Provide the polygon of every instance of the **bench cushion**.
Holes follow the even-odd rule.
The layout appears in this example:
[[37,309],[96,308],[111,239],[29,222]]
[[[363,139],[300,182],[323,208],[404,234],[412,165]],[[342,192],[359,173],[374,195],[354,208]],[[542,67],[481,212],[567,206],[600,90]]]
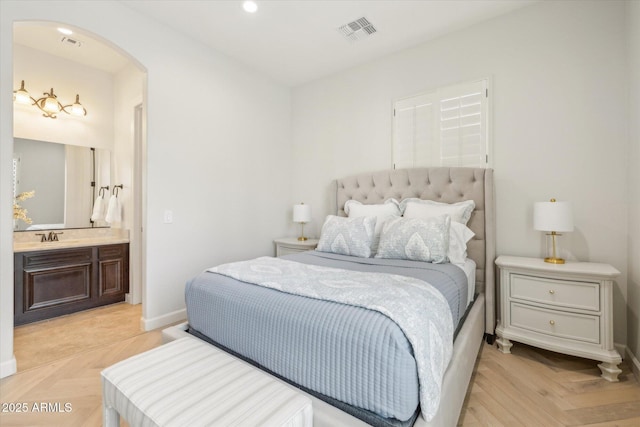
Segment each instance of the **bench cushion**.
[[133,426],[209,426],[213,425],[228,426],[234,425],[251,426],[312,426],[312,411],[311,400],[292,387],[277,380],[256,368],[196,338],[182,338],[112,365],[102,371],[103,401],[105,408],[113,408]]

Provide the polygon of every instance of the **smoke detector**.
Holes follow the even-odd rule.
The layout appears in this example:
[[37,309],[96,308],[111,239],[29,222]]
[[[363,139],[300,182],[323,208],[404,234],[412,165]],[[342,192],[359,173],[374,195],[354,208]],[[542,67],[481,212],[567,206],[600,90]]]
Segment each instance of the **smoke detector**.
[[373,25],[364,17],[363,17],[356,20],[341,26],[338,30],[347,40],[352,41],[356,41],[369,36],[373,34],[377,31]]
[[61,38],[61,43],[67,46],[77,47],[81,47],[82,43],[81,41],[68,37],[67,38],[66,36]]

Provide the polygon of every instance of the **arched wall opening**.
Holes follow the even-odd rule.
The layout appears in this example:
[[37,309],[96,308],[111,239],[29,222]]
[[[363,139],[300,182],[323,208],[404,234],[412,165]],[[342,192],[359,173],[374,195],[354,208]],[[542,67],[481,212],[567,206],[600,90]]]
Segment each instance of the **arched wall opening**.
[[[94,227],[109,226],[127,230],[129,237],[129,293],[126,301],[134,305],[143,303],[144,288],[145,244],[142,232],[144,225],[144,194],[146,170],[146,98],[147,72],[140,62],[114,43],[84,28],[61,22],[60,21],[14,21],[12,46],[13,90],[19,89],[23,79],[32,97],[39,98],[41,93],[53,87],[62,104],[71,103],[77,93],[87,112],[86,117],[72,117],[61,113],[55,120],[41,116],[42,112],[32,105],[13,105],[13,140],[26,140],[77,147],[91,147],[103,153],[100,157],[107,158],[106,166],[101,174],[102,182],[95,183],[99,187],[105,185],[123,185],[118,193],[122,214],[121,221],[110,224],[100,220],[82,226]],[[65,217],[74,216],[70,212],[80,210],[84,214],[91,202],[84,201],[82,205],[66,202]],[[59,28],[70,30],[71,34],[60,34]],[[79,225],[69,224],[73,229]]]

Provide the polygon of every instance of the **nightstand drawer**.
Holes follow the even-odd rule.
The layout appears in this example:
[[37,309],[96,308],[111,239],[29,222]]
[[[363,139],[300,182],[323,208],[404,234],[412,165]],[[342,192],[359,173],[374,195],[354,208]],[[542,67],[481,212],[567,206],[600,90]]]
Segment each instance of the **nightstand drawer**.
[[291,254],[303,252],[313,249],[308,248],[290,247],[283,245],[279,245],[277,248],[277,255],[278,257]]
[[595,311],[600,311],[600,288],[598,283],[553,279],[516,274],[512,274],[510,282],[510,297],[516,299],[541,303],[563,307]]
[[319,240],[310,238],[306,240],[299,240],[296,238],[283,238],[274,240],[276,247],[276,256],[279,257],[287,255],[292,254],[313,250],[317,247],[318,241]]
[[600,344],[600,336],[599,332],[600,316],[594,316],[550,310],[540,308],[516,303],[511,303],[510,307],[511,313],[511,326],[566,339],[583,341],[596,344]]

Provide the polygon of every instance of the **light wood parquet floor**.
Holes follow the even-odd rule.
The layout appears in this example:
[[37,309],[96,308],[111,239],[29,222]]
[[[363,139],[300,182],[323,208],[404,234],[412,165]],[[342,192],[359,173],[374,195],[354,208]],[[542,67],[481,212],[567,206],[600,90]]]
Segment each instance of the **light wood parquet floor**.
[[520,344],[515,342],[510,355],[501,353],[496,346],[490,346],[485,343],[481,351],[458,425],[466,427],[487,426],[504,427],[529,426],[541,426],[640,427],[640,385],[626,362],[621,365],[622,372],[617,383],[608,382],[600,377],[601,372],[594,361],[560,354]]
[[142,313],[142,305],[133,305],[126,303],[115,304],[43,321],[19,326],[14,329],[14,353],[17,359],[19,372],[76,354],[80,352],[99,347],[144,333],[139,326]]
[[[516,343],[511,356],[500,353],[495,346],[483,345],[458,425],[466,427],[487,426],[543,426],[640,427],[640,386],[626,364],[622,365],[623,372],[618,383],[610,383],[600,378],[595,362],[537,349]],[[16,353],[19,365],[23,367],[16,375],[0,380],[0,401],[3,407],[7,404],[25,403],[28,409],[27,413],[14,413],[0,412],[0,425],[4,427],[17,426],[100,426],[102,417],[100,371],[111,364],[160,345],[162,336],[159,330],[143,333],[133,329],[134,334],[112,334],[109,342],[87,340],[85,348],[80,344],[73,344],[73,353],[56,352],[54,346],[47,347],[48,358],[36,353],[30,361],[31,350],[23,351],[29,346],[37,346],[37,342],[51,341],[43,337],[55,337],[58,341],[70,325],[91,335],[92,328],[117,328],[128,314],[131,322],[139,322],[139,307],[124,305],[108,315],[114,307],[94,310],[65,317],[66,321],[41,323],[26,333],[24,327],[20,339],[16,331]],[[47,403],[47,411],[35,411],[42,403]],[[65,347],[68,341],[62,340],[60,347]],[[100,318],[97,326],[92,319]]]

